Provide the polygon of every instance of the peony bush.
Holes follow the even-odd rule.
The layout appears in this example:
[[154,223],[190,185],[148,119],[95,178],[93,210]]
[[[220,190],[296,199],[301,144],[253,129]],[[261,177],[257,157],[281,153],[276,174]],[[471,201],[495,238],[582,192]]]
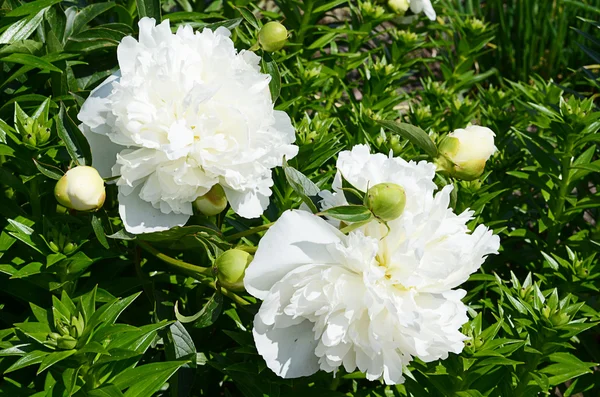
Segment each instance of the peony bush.
[[[600,114],[596,104],[598,24],[574,11],[596,14],[600,3],[558,0],[550,12],[536,3],[408,0],[260,1],[146,0],[113,2],[5,1],[0,11],[0,157],[2,178],[0,252],[0,395],[13,396],[136,397],[235,396],[398,396],[595,396],[599,391],[598,208]],[[573,32],[559,34],[577,55],[555,58],[551,48],[539,62],[526,43],[504,39],[525,23],[543,43],[554,33],[538,22],[544,15]],[[507,58],[516,66],[495,67],[489,60]],[[550,65],[538,74],[529,65]]]

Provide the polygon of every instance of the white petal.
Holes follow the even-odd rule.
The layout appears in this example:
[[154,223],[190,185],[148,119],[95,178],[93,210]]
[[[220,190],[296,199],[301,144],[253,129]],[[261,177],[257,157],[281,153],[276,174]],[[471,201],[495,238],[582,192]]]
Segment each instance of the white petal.
[[108,122],[107,117],[112,117],[111,102],[108,98],[112,91],[115,83],[119,82],[121,76],[120,71],[118,71],[106,79],[92,91],[87,99],[82,106],[77,118],[83,123],[89,127],[92,132],[100,134],[107,134],[111,132],[112,127]]
[[248,219],[257,218],[261,216],[268,206],[269,202],[269,197],[261,194],[252,190],[244,191],[239,191],[223,186],[229,203],[234,211],[241,216]]
[[307,264],[321,264],[334,263],[328,248],[328,244],[339,242],[345,235],[322,219],[310,213],[296,210],[291,210],[285,212],[267,232],[261,240],[254,258],[246,271],[244,282],[247,291],[259,299],[265,299],[270,289],[289,272],[299,266]]
[[268,367],[279,376],[285,378],[295,378],[312,375],[319,370],[318,359],[314,352],[318,342],[316,341],[312,330],[313,324],[308,321],[304,321],[300,324],[284,328],[275,328],[265,325],[257,314],[254,323],[253,336],[258,351],[264,359]]
[[121,194],[121,190],[120,186],[118,198],[119,204],[119,212],[124,224],[126,230],[131,233],[135,234],[156,232],[167,230],[173,227],[186,225],[185,224],[191,215],[170,213],[166,214],[155,208],[149,203],[139,198],[141,184],[128,195]]
[[111,169],[115,165],[117,156],[125,147],[114,143],[105,135],[92,132],[86,124],[81,124],[79,127],[89,143],[92,153],[93,166],[94,166],[103,178],[109,178],[113,176]]

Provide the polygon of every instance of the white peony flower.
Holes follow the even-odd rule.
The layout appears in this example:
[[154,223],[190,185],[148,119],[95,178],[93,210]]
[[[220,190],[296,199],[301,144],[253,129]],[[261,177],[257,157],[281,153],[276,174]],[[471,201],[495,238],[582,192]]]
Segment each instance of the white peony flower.
[[431,20],[434,21],[436,18],[436,13],[432,5],[430,0],[409,0],[411,10],[414,14],[418,14],[422,12]]
[[272,183],[271,168],[281,165],[284,154],[289,159],[297,154],[298,148],[293,145],[295,133],[290,120],[285,112],[274,110],[268,86],[271,77],[260,72],[259,57],[250,51],[236,51],[228,30],[224,28],[194,32],[190,26],[180,27],[174,35],[167,20],[156,26],[154,19],[144,18],[139,21],[139,42],[131,37],[124,38],[118,47],[117,54],[120,70],[94,89],[78,114],[83,132],[89,140],[96,166],[103,176],[121,176],[118,180],[120,213],[127,230],[133,233],[154,232],[185,224],[192,214],[192,203],[217,184],[221,184],[234,211],[246,218],[259,217],[268,206]]
[[[463,129],[458,129],[449,134],[440,142],[439,149],[441,157],[438,161],[438,165],[440,169],[455,177],[466,180],[472,180],[477,178],[483,174],[487,160],[497,151],[494,142],[495,134],[490,128],[473,125]],[[450,164],[445,160],[450,160]]]
[[459,330],[467,320],[466,307],[460,300],[466,295],[464,290],[454,290],[482,265],[487,255],[497,253],[500,239],[481,224],[471,234],[465,224],[473,216],[470,210],[456,216],[448,206],[451,187],[447,186],[434,195],[434,165],[426,162],[415,163],[379,154],[371,155],[363,144],[339,155],[333,193],[325,194],[324,207],[346,203],[341,188],[341,174],[359,190],[383,182],[400,184],[406,191],[406,208],[400,217],[388,223],[390,230],[375,221],[346,235],[332,224],[309,212],[296,210],[285,212],[260,241],[254,260],[247,269],[244,282],[248,292],[264,301],[255,317],[253,334],[259,352],[273,371],[284,378],[307,376],[319,370],[335,373],[342,366],[348,373],[360,369],[370,380],[382,379],[388,384],[403,383],[403,368],[415,357],[427,362],[446,358],[450,352],[460,353],[466,338]]

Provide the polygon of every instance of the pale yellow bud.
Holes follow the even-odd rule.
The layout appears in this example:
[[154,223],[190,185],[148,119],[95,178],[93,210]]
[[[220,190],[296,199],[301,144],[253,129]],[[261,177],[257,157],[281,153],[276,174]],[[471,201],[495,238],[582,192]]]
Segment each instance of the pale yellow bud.
[[388,0],[388,7],[394,12],[400,15],[400,16],[404,16],[410,5],[408,0]]
[[436,161],[439,170],[459,179],[470,181],[478,178],[483,174],[486,162],[497,149],[494,145],[494,132],[488,128],[479,126],[471,126],[464,129],[458,129],[448,135],[440,142],[439,149],[440,156]]
[[227,199],[224,190],[220,184],[215,184],[205,195],[198,198],[194,201],[194,205],[198,211],[207,216],[212,216],[216,215],[220,213],[226,208],[227,204]]
[[101,208],[105,200],[106,194],[105,192],[104,181],[95,168],[87,166],[78,166],[69,170],[65,174],[58,182],[55,187],[55,196],[58,202],[65,207],[80,211],[95,211]]

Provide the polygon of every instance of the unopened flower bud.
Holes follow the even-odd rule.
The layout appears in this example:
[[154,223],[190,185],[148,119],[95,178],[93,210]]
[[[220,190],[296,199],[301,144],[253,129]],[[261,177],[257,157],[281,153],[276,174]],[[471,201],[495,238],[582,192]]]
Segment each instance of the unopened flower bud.
[[288,33],[286,28],[280,23],[275,21],[271,21],[264,25],[261,29],[258,36],[258,40],[261,46],[265,51],[270,52],[278,51],[284,47],[286,43]]
[[225,288],[234,291],[240,291],[244,290],[243,281],[246,269],[252,260],[252,256],[248,252],[237,249],[230,249],[222,254],[216,259],[215,264],[218,270],[218,279],[221,285]]
[[66,244],[65,245],[63,249],[63,253],[68,255],[75,251],[76,247],[76,246],[74,243],[70,242]]
[[64,176],[59,180],[55,187],[55,196],[58,202],[65,207],[80,211],[95,211],[101,208],[104,202],[106,194],[103,180],[95,168],[87,166],[78,166],[66,172]]
[[550,319],[553,325],[558,326],[566,324],[570,321],[570,319],[569,315],[565,313],[560,312],[551,316]]
[[440,157],[435,161],[438,166],[438,170],[456,178],[468,181],[474,180],[478,178],[483,174],[487,160],[497,150],[494,144],[494,132],[488,128],[479,126],[471,126],[464,129],[458,129],[446,136],[441,142],[439,148]]
[[77,344],[77,340],[74,338],[68,335],[64,336],[62,336],[57,340],[57,344],[58,348],[66,350],[74,349]]
[[220,184],[215,184],[205,195],[198,198],[194,201],[194,205],[198,211],[207,216],[212,216],[216,215],[220,213],[226,208],[227,204],[227,199],[224,190]]
[[410,5],[408,0],[388,0],[388,7],[395,13],[401,16],[404,16]]
[[369,189],[367,193],[367,206],[375,216],[384,221],[390,221],[402,216],[406,202],[406,195],[404,189],[399,185],[392,183],[380,183]]

